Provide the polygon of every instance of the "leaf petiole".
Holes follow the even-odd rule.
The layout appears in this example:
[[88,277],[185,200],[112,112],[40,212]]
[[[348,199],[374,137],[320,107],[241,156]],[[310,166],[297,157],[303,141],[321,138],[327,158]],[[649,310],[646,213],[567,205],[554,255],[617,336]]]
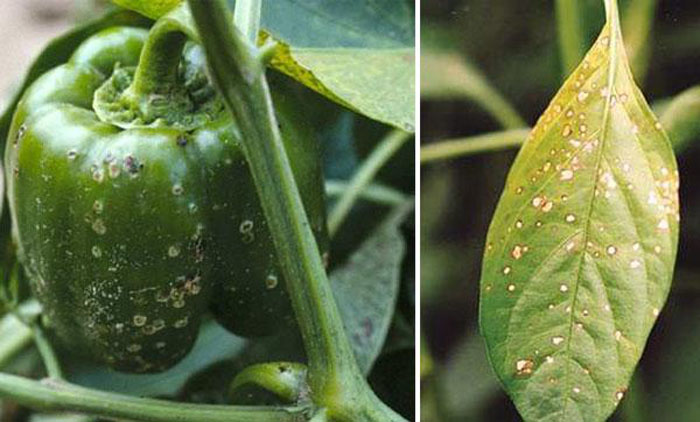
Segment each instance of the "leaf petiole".
[[40,326],[38,322],[36,322],[30,326],[33,333],[34,342],[40,354],[48,375],[52,379],[59,380],[63,380],[63,374],[56,354],[52,346],[46,337],[43,330]]
[[360,194],[376,175],[381,168],[411,136],[409,133],[398,130],[393,130],[378,144],[370,155],[360,167],[352,178],[346,190],[330,212],[328,222],[330,236],[335,235],[346,218]]
[[[407,202],[407,196],[395,189],[379,183],[373,183],[366,186],[360,193],[360,198],[369,201],[388,206],[397,206]],[[350,186],[348,182],[339,180],[326,180],[325,185],[326,195],[331,197],[344,195]]]

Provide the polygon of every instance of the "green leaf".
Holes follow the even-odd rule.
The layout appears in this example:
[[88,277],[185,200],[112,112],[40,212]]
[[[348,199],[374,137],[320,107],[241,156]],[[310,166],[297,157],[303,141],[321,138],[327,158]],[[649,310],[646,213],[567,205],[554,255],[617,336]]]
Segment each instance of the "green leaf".
[[414,97],[415,87],[414,50],[409,48],[375,49],[349,48],[297,48],[280,41],[279,47],[271,62],[272,67],[291,77],[322,95],[354,111],[373,119],[399,128],[409,132],[414,132]]
[[[457,345],[441,368],[437,380],[438,393],[441,398],[441,407],[449,420],[472,420],[499,391],[498,382],[490,370],[487,357],[484,350],[482,341],[477,334],[470,329],[465,338]],[[470,380],[468,390],[463,387],[465,378]]]
[[[360,162],[357,150],[354,144],[356,135],[355,126],[355,120],[360,116],[344,109],[338,116],[332,119],[327,119],[332,122],[323,130],[319,130],[319,138],[323,147],[324,175],[326,180],[333,179],[346,180],[350,179],[355,172]],[[327,107],[332,104],[323,98],[313,94],[316,97],[323,100],[323,104]],[[316,111],[313,109],[309,109],[311,112]]]
[[371,0],[358,0],[350,2],[317,0],[277,0],[263,2],[262,25],[267,35],[279,41],[282,45],[272,62],[273,67],[341,105],[375,120],[412,132],[414,131],[414,93],[415,89],[414,42],[414,13],[404,0],[386,0],[379,2]]
[[622,399],[652,327],[667,298],[673,272],[678,236],[678,174],[670,143],[633,80],[622,42],[615,1],[610,6],[608,21],[595,44],[547,108],[515,160],[489,231],[482,270],[480,321],[492,365],[525,421],[604,421]]
[[14,313],[3,316],[0,320],[0,369],[4,369],[30,341],[32,337],[32,330],[27,324],[36,320],[39,316],[41,312],[41,307],[37,301],[30,300],[23,303],[16,308]]
[[262,25],[274,36],[296,47],[311,48],[400,48],[414,45],[414,30],[413,11],[404,0],[385,0],[380,2],[373,0],[356,0],[351,2],[319,0],[276,0],[263,2]]
[[157,19],[176,7],[183,1],[181,0],[111,0],[116,4],[123,7],[137,12],[152,19]]
[[124,25],[147,27],[150,21],[133,12],[119,9],[115,9],[108,12],[103,16],[95,20],[79,26],[52,40],[32,63],[19,89],[8,106],[0,116],[0,147],[4,152],[4,147],[14,110],[24,92],[36,79],[49,70],[67,61],[80,43],[96,33],[108,27]]
[[406,248],[405,242],[398,228],[406,214],[405,210],[401,210],[389,217],[388,221],[383,225],[357,249],[344,265],[332,273],[330,277],[332,287],[345,328],[359,366],[364,373],[368,374],[381,350],[389,330],[397,301],[401,272],[401,266]]

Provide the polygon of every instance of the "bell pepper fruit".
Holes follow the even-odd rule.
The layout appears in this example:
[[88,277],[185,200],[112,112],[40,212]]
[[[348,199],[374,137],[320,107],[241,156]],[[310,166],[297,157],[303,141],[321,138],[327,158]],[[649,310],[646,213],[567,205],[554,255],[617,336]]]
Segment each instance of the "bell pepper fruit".
[[[43,305],[45,320],[65,348],[91,357],[125,372],[159,372],[172,366],[187,354],[197,337],[200,321],[209,310],[232,332],[247,336],[266,335],[293,322],[291,306],[275,256],[274,248],[241,144],[241,134],[207,77],[204,51],[168,24],[158,21],[150,31],[127,27],[112,27],[85,40],[68,62],[49,71],[29,87],[15,111],[4,156],[14,240],[34,294]],[[273,85],[273,100],[285,145],[321,254],[328,249],[319,147],[291,91]]]

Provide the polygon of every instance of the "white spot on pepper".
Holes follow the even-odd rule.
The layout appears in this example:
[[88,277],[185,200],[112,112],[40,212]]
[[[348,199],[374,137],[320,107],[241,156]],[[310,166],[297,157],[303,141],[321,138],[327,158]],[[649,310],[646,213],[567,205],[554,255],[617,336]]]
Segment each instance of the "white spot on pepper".
[[106,227],[103,221],[104,220],[97,218],[99,219],[94,220],[93,225],[92,223],[92,228],[95,232],[96,233],[100,235],[104,235],[106,232]]
[[173,245],[169,247],[168,252],[168,256],[172,258],[179,256],[180,252],[180,247],[176,245]]

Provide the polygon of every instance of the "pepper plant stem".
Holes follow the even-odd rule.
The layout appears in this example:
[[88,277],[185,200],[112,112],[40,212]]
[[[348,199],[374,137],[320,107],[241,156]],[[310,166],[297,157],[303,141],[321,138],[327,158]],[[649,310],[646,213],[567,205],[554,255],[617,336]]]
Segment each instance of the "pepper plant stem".
[[[190,5],[212,70],[212,76],[241,129],[243,145],[271,232],[289,284],[289,288],[305,339],[311,346],[308,351],[310,367],[333,371],[346,365],[340,355],[351,353],[347,341],[331,346],[332,338],[336,333],[334,328],[341,327],[337,310],[329,311],[318,305],[332,299],[329,289],[323,288],[321,281],[326,280],[325,271],[297,190],[278,130],[266,81],[261,72],[251,73],[257,59],[251,46],[227,23],[225,7],[218,1],[191,1]],[[309,283],[309,292],[304,292],[303,285],[308,275],[314,281]]]
[[357,199],[365,188],[372,180],[381,168],[410,137],[409,133],[398,130],[393,130],[380,142],[368,158],[366,159],[350,181],[347,189],[335,205],[329,214],[328,223],[330,236],[335,235],[348,215]]
[[212,77],[241,130],[243,146],[273,239],[305,345],[309,362],[309,385],[315,405],[327,409],[331,421],[403,421],[401,417],[379,401],[368,386],[357,365],[344,329],[291,169],[280,135],[262,63],[253,45],[246,41],[231,24],[226,7],[221,0],[210,1],[188,0],[206,54]]

